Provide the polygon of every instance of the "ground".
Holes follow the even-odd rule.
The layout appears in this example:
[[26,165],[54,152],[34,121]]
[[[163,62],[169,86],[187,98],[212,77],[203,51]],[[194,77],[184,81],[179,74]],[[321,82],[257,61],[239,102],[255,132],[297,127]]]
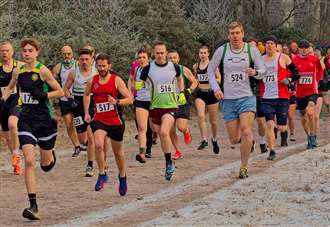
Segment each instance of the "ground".
[[329,226],[330,188],[329,182],[330,176],[330,149],[328,144],[330,137],[330,116],[323,116],[319,137],[319,149],[306,152],[306,137],[297,118],[297,142],[291,143],[284,149],[279,148],[278,161],[268,161],[265,154],[260,154],[259,147],[252,155],[249,166],[249,178],[245,180],[237,180],[240,160],[238,146],[234,149],[230,148],[223,121],[219,121],[219,128],[221,148],[220,155],[213,154],[211,147],[200,152],[196,149],[200,140],[196,117],[191,120],[193,141],[188,147],[181,142],[184,158],[175,162],[176,172],[172,182],[164,181],[164,158],[158,143],[153,149],[153,158],[144,164],[136,163],[137,143],[134,139],[135,127],[132,122],[128,122],[125,137],[125,152],[127,159],[128,193],[124,198],[118,194],[118,174],[112,154],[110,160],[110,178],[103,191],[95,193],[94,188],[97,176],[90,178],[83,177],[87,154],[82,153],[78,158],[71,158],[72,149],[62,126],[58,138],[57,152],[58,162],[53,171],[46,173],[42,172],[37,164],[36,170],[38,178],[38,198],[41,220],[35,223],[22,219],[22,211],[28,204],[23,176],[14,176],[11,172],[8,152],[0,152],[0,226],[43,226],[47,225],[68,226],[155,226],[159,225],[172,226],[226,226],[230,225],[241,226],[285,225],[308,226]]

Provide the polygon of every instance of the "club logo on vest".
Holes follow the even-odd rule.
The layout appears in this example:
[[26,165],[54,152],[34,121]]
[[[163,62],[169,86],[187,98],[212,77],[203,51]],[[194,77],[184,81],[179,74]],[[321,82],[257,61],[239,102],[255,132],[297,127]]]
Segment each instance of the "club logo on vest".
[[31,76],[31,80],[34,81],[38,80],[38,74],[34,74]]

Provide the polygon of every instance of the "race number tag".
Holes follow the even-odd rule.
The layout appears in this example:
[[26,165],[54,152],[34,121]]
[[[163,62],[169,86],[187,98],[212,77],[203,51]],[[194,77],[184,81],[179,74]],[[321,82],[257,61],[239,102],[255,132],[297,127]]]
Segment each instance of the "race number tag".
[[172,84],[160,84],[162,85],[158,85],[158,93],[164,94],[165,93],[171,93],[175,92],[174,85]]
[[275,80],[275,75],[267,75],[263,78],[263,82],[266,83],[275,82],[276,78]]
[[198,77],[198,81],[203,82],[208,82],[209,80],[208,74],[198,74],[197,77]]
[[[2,94],[4,94],[4,92],[6,88],[7,87],[0,87],[1,93]],[[17,93],[17,89],[16,86],[12,92],[12,94],[16,94]]]
[[243,80],[243,72],[235,72],[237,73],[232,73],[230,78],[232,83],[238,82]]
[[23,104],[39,104],[39,101],[34,99],[33,98],[31,94],[26,92],[21,92],[20,95],[21,99]]
[[97,103],[96,105],[96,109],[97,113],[108,112],[114,110],[114,105],[109,102],[105,102],[103,103]]
[[299,79],[299,84],[304,84],[304,85],[308,84],[312,84],[313,80],[312,76],[301,76]]
[[82,116],[77,117],[73,118],[73,122],[74,126],[79,126],[83,124],[84,124],[84,122],[82,118]]

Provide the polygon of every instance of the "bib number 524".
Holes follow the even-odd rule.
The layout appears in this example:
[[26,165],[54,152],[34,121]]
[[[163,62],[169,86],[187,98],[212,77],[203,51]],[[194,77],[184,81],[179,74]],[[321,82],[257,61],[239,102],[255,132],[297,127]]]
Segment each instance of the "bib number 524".
[[232,74],[231,77],[231,81],[233,82],[237,82],[243,80],[243,77],[242,73],[234,73],[236,74]]

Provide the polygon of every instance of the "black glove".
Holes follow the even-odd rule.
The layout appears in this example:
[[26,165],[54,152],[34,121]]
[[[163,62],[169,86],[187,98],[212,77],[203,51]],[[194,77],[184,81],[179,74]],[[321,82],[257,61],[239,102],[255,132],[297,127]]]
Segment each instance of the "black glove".
[[322,80],[319,82],[319,84],[320,90],[323,91],[328,91],[329,87],[328,89],[328,83],[326,81]]
[[75,98],[68,98],[68,102],[71,108],[74,109],[78,106],[78,104],[76,100],[73,99]]
[[32,97],[36,100],[43,101],[47,100],[48,96],[46,92],[44,92],[41,90],[37,88],[34,88],[31,93]]

